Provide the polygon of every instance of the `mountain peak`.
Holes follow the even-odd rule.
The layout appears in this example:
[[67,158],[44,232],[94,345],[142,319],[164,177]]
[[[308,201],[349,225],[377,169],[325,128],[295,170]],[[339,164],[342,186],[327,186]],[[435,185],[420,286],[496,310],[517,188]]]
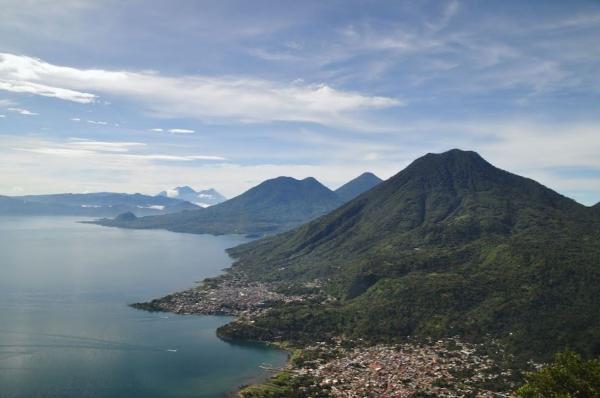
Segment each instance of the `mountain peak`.
[[261,187],[272,186],[286,186],[293,187],[291,186],[302,187],[312,186],[315,187],[321,187],[327,190],[330,190],[326,187],[314,177],[308,177],[301,179],[297,179],[293,177],[287,176],[281,176],[266,180],[261,183],[252,189]]
[[312,177],[307,177],[302,180],[304,182],[308,182],[312,183],[316,182],[320,184],[316,178]]
[[457,148],[453,148],[444,152],[438,153],[429,153],[424,156],[429,156],[454,157],[465,157],[478,158],[483,159],[476,151],[470,150],[465,150]]
[[346,202],[351,200],[363,193],[369,190],[380,183],[382,180],[374,174],[370,172],[365,172],[360,175],[337,189],[335,192],[342,200]]
[[180,193],[178,194],[192,194],[197,192],[192,188],[189,186],[179,186],[181,187],[177,187],[174,189]]
[[429,153],[415,160],[407,169],[414,165],[422,168],[424,164],[458,166],[464,167],[468,165],[471,166],[496,168],[488,162],[475,151],[468,151],[457,149],[452,149],[445,152],[439,153]]
[[288,199],[293,200],[295,195],[300,195],[297,197],[305,197],[305,195],[315,195],[320,198],[327,197],[330,199],[336,195],[333,192],[313,177],[308,177],[301,180],[287,176],[280,176],[263,182],[246,192],[249,193],[259,193],[262,195],[266,194],[281,197],[286,197]]
[[465,151],[457,149],[453,149],[442,153],[429,153],[415,160],[403,170],[388,180],[401,187],[405,183],[421,185],[421,189],[431,189],[436,187],[454,191],[476,191],[485,190],[496,184],[502,185],[516,183],[515,178],[521,182],[528,180],[495,167],[484,159],[477,153],[473,151]]
[[260,184],[258,186],[262,184],[269,183],[275,183],[290,182],[290,183],[297,182],[301,181],[293,177],[287,176],[278,176],[264,181]]
[[356,178],[375,178],[380,180],[374,173],[370,172],[365,172],[363,173]]

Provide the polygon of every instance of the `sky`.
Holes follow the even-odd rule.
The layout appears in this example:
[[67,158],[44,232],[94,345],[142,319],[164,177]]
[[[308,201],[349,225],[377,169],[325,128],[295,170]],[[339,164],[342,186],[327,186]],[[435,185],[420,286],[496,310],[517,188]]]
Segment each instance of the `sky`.
[[313,176],[332,189],[367,170],[387,179],[424,154],[458,148],[477,151],[494,165],[535,180],[588,206],[600,201],[600,1],[454,1],[179,1],[0,0],[0,195],[109,191],[153,194],[174,186],[189,185],[197,189],[215,188],[230,198],[267,179],[283,175],[299,178]]

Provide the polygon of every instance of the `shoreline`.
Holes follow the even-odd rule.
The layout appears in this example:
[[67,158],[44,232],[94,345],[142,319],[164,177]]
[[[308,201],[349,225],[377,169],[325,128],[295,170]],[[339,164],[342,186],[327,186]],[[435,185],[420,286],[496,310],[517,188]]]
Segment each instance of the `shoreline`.
[[[283,294],[280,284],[250,281],[241,271],[229,268],[222,274],[214,278],[207,278],[198,286],[143,303],[129,304],[134,308],[147,311],[157,311],[184,314],[234,316],[233,320],[214,331],[219,339],[233,343],[257,343],[276,348],[287,353],[286,363],[280,368],[274,368],[271,377],[258,376],[246,385],[232,387],[231,397],[256,398],[269,394],[274,397],[286,397],[285,392],[302,391],[320,396],[340,398],[351,396],[351,392],[366,386],[360,393],[369,394],[373,392],[390,396],[409,397],[408,393],[423,392],[445,396],[458,396],[477,393],[477,396],[493,398],[509,397],[516,386],[515,382],[519,377],[519,370],[510,367],[496,359],[507,356],[500,344],[493,339],[487,344],[467,343],[456,337],[437,340],[408,338],[405,342],[381,344],[338,337],[326,342],[295,343],[286,341],[251,340],[224,334],[222,328],[233,325],[252,325],[257,317],[277,305],[315,299],[316,294],[292,295]],[[415,371],[407,373],[406,363]],[[388,395],[389,391],[394,391],[394,395]]]
[[169,312],[179,314],[222,315],[234,316],[238,318],[253,317],[278,304],[306,301],[311,295],[290,295],[277,291],[279,286],[275,284],[260,282],[253,282],[241,272],[227,269],[221,275],[201,281],[198,286],[169,294],[159,298],[144,302],[132,303],[128,306],[138,309],[152,312],[157,311]]
[[[289,297],[271,290],[266,284],[250,282],[240,273],[227,268],[220,275],[197,282],[198,286],[193,287],[145,302],[130,303],[128,306],[140,311],[171,313],[181,315],[198,315],[235,317],[227,325],[233,322],[250,321],[252,317],[257,316],[275,302],[290,301]],[[215,335],[223,341],[234,344],[257,344],[284,352],[287,356],[284,364],[280,367],[269,370],[271,374],[262,374],[250,378],[243,384],[239,386],[232,386],[231,390],[226,393],[228,398],[243,397],[241,393],[244,389],[267,382],[273,377],[289,368],[293,349],[281,343],[268,341],[243,339],[226,336],[219,332],[220,328],[216,328]],[[299,296],[291,299],[291,301],[300,300]]]

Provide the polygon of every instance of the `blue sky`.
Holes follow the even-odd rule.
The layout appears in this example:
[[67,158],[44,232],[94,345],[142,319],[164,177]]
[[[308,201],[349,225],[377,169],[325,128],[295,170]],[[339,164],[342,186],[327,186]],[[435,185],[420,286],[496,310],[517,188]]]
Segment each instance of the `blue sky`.
[[475,150],[497,166],[534,179],[585,204],[600,202],[600,1],[218,1],[60,1],[0,1],[0,194],[107,191],[154,193],[173,186],[214,187],[231,197],[264,180],[281,175],[299,177],[314,176],[333,189],[367,169],[387,179],[420,155],[456,147]]

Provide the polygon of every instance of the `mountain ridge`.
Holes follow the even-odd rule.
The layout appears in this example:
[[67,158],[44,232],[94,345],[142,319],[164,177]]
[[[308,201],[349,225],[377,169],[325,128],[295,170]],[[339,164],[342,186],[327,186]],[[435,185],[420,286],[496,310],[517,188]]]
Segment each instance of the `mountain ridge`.
[[342,203],[335,193],[312,177],[299,180],[289,177],[278,177],[263,182],[238,196],[217,205],[203,209],[162,216],[137,218],[131,222],[120,222],[116,220],[102,220],[97,223],[101,225],[129,228],[156,229],[166,229],[179,232],[222,234],[234,233],[263,235],[279,232],[294,227],[321,215],[333,209]]
[[98,192],[96,193],[73,193],[38,195],[29,195],[8,197],[14,202],[4,201],[0,205],[0,214],[15,215],[25,215],[29,214],[44,215],[68,215],[97,217],[102,216],[115,216],[121,213],[130,211],[140,215],[164,214],[198,208],[197,206],[182,200],[163,197],[158,197],[140,194],[131,194],[107,192]]

